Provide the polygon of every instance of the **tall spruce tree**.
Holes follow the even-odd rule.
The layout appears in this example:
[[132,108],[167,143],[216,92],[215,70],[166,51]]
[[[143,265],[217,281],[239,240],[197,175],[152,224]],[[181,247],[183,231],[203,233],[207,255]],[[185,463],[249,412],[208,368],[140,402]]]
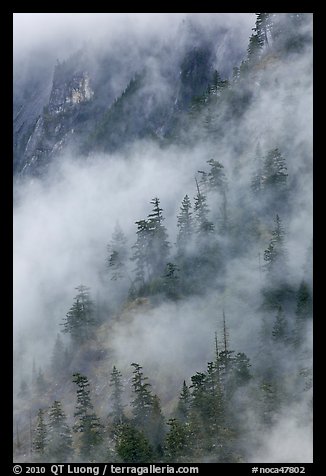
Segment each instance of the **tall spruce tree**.
[[111,373],[110,384],[112,388],[112,417],[114,425],[123,423],[124,418],[122,398],[123,389],[122,380],[122,375],[120,371],[114,366]]
[[33,452],[36,456],[37,461],[44,461],[47,443],[47,437],[48,433],[47,426],[45,422],[45,410],[39,408],[37,415],[37,419],[36,426],[34,432],[32,444]]
[[151,385],[147,381],[149,377],[145,377],[142,371],[142,367],[138,363],[133,363],[130,365],[134,368],[133,373],[132,383],[134,395],[134,398],[131,404],[133,408],[133,415],[135,424],[139,427],[143,429],[146,427],[151,412],[153,401],[153,396],[150,390]]
[[122,230],[119,224],[117,224],[113,233],[111,241],[107,247],[108,251],[107,264],[108,269],[111,276],[111,280],[116,281],[120,280],[124,278],[126,274],[126,263],[128,256],[126,244],[127,240],[125,235]]
[[149,262],[151,269],[151,277],[160,276],[162,273],[168,260],[170,245],[168,241],[168,237],[166,228],[163,224],[164,218],[162,214],[163,210],[160,206],[160,200],[156,197],[150,202],[153,206],[153,210],[148,216],[148,223],[150,235],[149,247],[148,251],[149,255]]
[[193,219],[191,210],[192,206],[188,195],[184,196],[180,209],[180,213],[177,217],[177,225],[178,229],[177,242],[178,253],[183,253],[187,249],[187,245],[191,244],[191,240],[193,235]]
[[77,386],[77,401],[74,416],[76,419],[75,423],[73,427],[73,431],[80,434],[80,455],[88,460],[94,455],[98,446],[103,442],[103,426],[93,410],[93,405],[91,401],[89,387],[90,385],[87,377],[78,373],[73,373],[73,381]]
[[62,408],[62,405],[60,401],[54,401],[49,411],[48,436],[48,441],[46,453],[47,453],[47,461],[61,463],[69,462],[73,454],[72,439],[71,431],[67,423],[66,416]]
[[69,333],[74,344],[81,344],[85,342],[93,336],[94,328],[96,324],[95,315],[95,307],[90,295],[90,288],[80,284],[76,289],[78,292],[74,299],[74,303],[68,312],[65,319],[64,319],[62,332]]

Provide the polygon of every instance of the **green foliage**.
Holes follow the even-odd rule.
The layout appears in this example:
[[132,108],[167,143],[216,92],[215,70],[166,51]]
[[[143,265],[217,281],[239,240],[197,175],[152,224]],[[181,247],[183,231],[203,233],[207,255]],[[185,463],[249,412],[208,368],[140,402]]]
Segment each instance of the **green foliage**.
[[178,299],[180,295],[179,290],[179,281],[180,281],[178,273],[179,272],[179,268],[173,263],[168,262],[166,266],[164,276],[164,280],[163,285],[165,293],[167,297],[174,300]]
[[54,401],[49,411],[48,435],[47,442],[47,448],[46,450],[48,462],[54,462],[58,463],[70,461],[73,453],[72,442],[72,436],[71,431],[66,421],[66,417],[60,401]]
[[38,461],[43,461],[45,454],[47,439],[47,426],[45,422],[45,411],[39,408],[37,416],[37,421],[33,436],[32,447]]
[[275,341],[280,342],[284,342],[286,341],[288,336],[287,331],[287,323],[284,315],[284,311],[280,305],[279,307],[275,321],[272,332],[272,336],[274,340]]
[[187,247],[191,241],[193,234],[193,219],[191,210],[192,206],[188,195],[184,196],[180,209],[180,213],[177,217],[177,224],[178,230],[177,241],[177,245],[179,253],[182,253]]
[[93,411],[93,405],[90,397],[89,382],[86,376],[84,376],[79,373],[75,373],[73,376],[73,381],[77,386],[77,401],[74,416],[76,420],[72,430],[76,433],[80,433],[80,453],[82,457],[89,458],[94,452],[97,446],[101,444],[103,440],[103,425],[101,424],[99,419]]
[[132,383],[134,394],[134,399],[131,403],[133,410],[134,421],[140,428],[144,428],[148,420],[150,415],[153,402],[153,398],[152,394],[150,390],[151,385],[147,381],[149,377],[144,377],[141,366],[135,362],[130,365],[134,368],[133,374]]
[[114,366],[111,373],[110,385],[113,389],[112,394],[112,417],[114,424],[121,424],[124,419],[123,407],[122,398],[123,389],[122,380],[122,375],[120,371]]
[[150,445],[148,440],[142,431],[136,428],[130,424],[126,423],[119,426],[118,436],[116,446],[116,450],[123,463],[148,463],[153,462],[153,451]]
[[94,328],[96,324],[94,306],[94,304],[90,296],[89,288],[83,285],[80,285],[76,288],[78,292],[74,299],[75,301],[64,319],[62,332],[70,334],[74,344],[81,344],[88,340],[92,337]]
[[189,437],[189,430],[187,426],[174,418],[170,418],[167,423],[170,427],[168,432],[165,438],[165,457],[168,462],[184,461],[188,453]]
[[111,241],[107,248],[109,254],[107,260],[107,266],[111,276],[111,280],[116,281],[120,280],[124,278],[126,273],[126,263],[127,257],[126,238],[122,230],[117,223]]
[[275,281],[279,278],[285,279],[287,274],[287,269],[286,265],[287,259],[287,254],[285,246],[285,233],[279,215],[276,215],[275,220],[275,227],[272,233],[272,237],[269,244],[267,248],[264,252],[265,268],[271,281]]

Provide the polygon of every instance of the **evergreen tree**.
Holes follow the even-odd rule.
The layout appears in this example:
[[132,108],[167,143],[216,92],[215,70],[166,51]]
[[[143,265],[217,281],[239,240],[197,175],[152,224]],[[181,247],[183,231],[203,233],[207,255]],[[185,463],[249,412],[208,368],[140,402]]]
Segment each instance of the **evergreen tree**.
[[119,430],[116,445],[116,450],[123,463],[149,463],[153,461],[153,451],[148,440],[142,431],[136,428],[128,422],[119,426]]
[[131,404],[133,408],[134,421],[137,426],[141,428],[145,428],[149,418],[151,411],[153,402],[153,398],[150,388],[151,385],[147,381],[149,377],[144,377],[141,366],[135,362],[130,365],[134,368],[133,374],[132,383],[134,394],[134,399]]
[[285,280],[287,273],[286,263],[287,259],[287,254],[285,246],[285,233],[279,215],[276,215],[275,220],[275,227],[272,233],[272,237],[269,244],[268,248],[264,251],[265,269],[267,270],[269,279],[272,281],[277,280]]
[[300,284],[297,294],[296,299],[296,319],[294,337],[294,343],[297,347],[304,341],[305,337],[306,324],[312,317],[313,308],[312,297],[307,283],[303,280]]
[[263,158],[261,148],[259,143],[258,142],[256,149],[255,155],[256,169],[251,181],[251,189],[254,194],[257,195],[262,191],[263,187]]
[[279,193],[286,189],[288,173],[287,172],[286,162],[284,158],[280,152],[278,148],[269,151],[265,159],[263,167],[263,185],[264,189],[278,190]]
[[43,461],[45,454],[46,447],[47,443],[47,428],[44,417],[45,413],[44,409],[38,409],[37,420],[36,426],[34,431],[34,435],[32,443],[33,451],[36,455],[38,461]]
[[120,371],[114,366],[111,375],[110,384],[113,389],[112,396],[112,404],[113,408],[112,412],[112,416],[114,424],[121,424],[124,419],[122,399],[122,392],[123,388],[122,381],[122,375]]
[[197,194],[195,197],[195,203],[194,207],[195,215],[195,229],[199,237],[203,236],[207,236],[207,235],[214,231],[214,226],[212,222],[208,218],[209,210],[206,197],[200,190],[196,179],[197,190]]
[[249,40],[249,44],[247,50],[247,56],[249,65],[251,65],[257,63],[260,57],[261,52],[263,45],[260,38],[257,34],[252,34]]
[[89,288],[83,285],[81,285],[76,288],[78,292],[74,299],[75,301],[65,317],[63,324],[63,332],[70,334],[74,344],[81,344],[87,341],[93,334],[94,327],[96,324],[95,317],[94,304],[90,296]]
[[211,159],[206,162],[210,165],[210,169],[207,176],[210,189],[210,190],[214,190],[225,191],[227,188],[227,181],[226,176],[224,170],[224,166],[219,162],[213,159]]
[[148,216],[148,224],[150,236],[148,253],[149,251],[149,262],[151,269],[151,277],[161,275],[168,260],[169,250],[170,246],[167,239],[167,231],[163,223],[164,219],[162,213],[163,209],[161,208],[159,199],[156,197],[150,202],[153,206],[153,211]]
[[160,458],[163,454],[164,448],[163,442],[165,433],[164,418],[161,409],[160,401],[158,396],[154,395],[152,398],[152,402],[151,409],[147,425],[146,426],[145,434],[149,437],[148,438],[156,456]]
[[287,324],[285,319],[283,310],[281,306],[279,306],[272,332],[272,336],[274,341],[283,342],[285,342],[287,338]]
[[188,386],[184,380],[182,390],[180,394],[176,414],[177,412],[177,417],[181,422],[185,422],[188,420],[191,404],[191,395],[190,390]]
[[166,296],[171,299],[175,299],[174,300],[178,299],[179,295],[179,278],[178,273],[179,269],[175,264],[168,262],[170,263],[167,263],[163,277],[163,284]]
[[135,244],[132,248],[134,249],[134,253],[131,259],[133,262],[134,260],[136,264],[135,273],[135,279],[136,283],[138,283],[140,287],[144,286],[149,274],[149,266],[148,251],[150,235],[149,230],[149,223],[145,220],[142,220],[135,222],[137,226],[137,240]]
[[212,82],[208,89],[208,93],[211,95],[215,95],[219,94],[222,90],[228,86],[228,81],[226,80],[222,80],[220,73],[216,70],[215,70],[213,74],[213,77]]
[[256,17],[256,22],[254,30],[256,32],[257,40],[259,43],[260,47],[263,47],[265,45],[269,46],[269,42],[268,37],[271,32],[272,28],[272,14],[270,13],[256,13],[257,19]]
[[50,462],[58,462],[56,463],[68,462],[72,456],[73,452],[71,431],[66,421],[66,417],[60,401],[54,401],[54,402],[49,411],[48,435],[47,456],[47,460]]
[[80,453],[82,457],[89,459],[103,439],[103,428],[99,420],[99,419],[93,411],[93,407],[90,396],[89,383],[87,377],[82,375],[79,373],[73,373],[73,381],[77,386],[77,401],[74,416],[76,420],[72,430],[77,433],[81,433],[80,440]]
[[193,234],[193,221],[191,209],[192,208],[190,198],[186,194],[182,202],[180,209],[180,213],[177,217],[177,225],[178,229],[177,242],[177,246],[179,253],[182,253],[187,247],[191,241]]
[[165,438],[165,453],[167,461],[171,462],[184,461],[184,457],[186,457],[188,452],[189,438],[189,432],[186,426],[176,419],[172,418],[168,420],[167,424],[170,428]]
[[115,281],[120,280],[124,278],[126,273],[126,262],[127,258],[126,237],[123,232],[118,223],[113,233],[111,241],[107,248],[108,250],[107,266],[111,275],[111,280]]

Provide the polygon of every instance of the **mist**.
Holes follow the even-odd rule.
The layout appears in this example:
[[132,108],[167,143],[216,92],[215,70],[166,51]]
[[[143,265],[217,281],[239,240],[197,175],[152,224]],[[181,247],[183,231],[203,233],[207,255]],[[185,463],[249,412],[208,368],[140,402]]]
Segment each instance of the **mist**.
[[[306,276],[310,284],[309,254],[312,238],[312,60],[310,48],[306,48],[301,54],[279,60],[267,73],[263,68],[256,73],[255,83],[250,85],[252,96],[250,105],[243,116],[228,117],[228,103],[222,104],[214,117],[220,128],[220,136],[199,135],[198,141],[189,133],[189,143],[173,143],[162,147],[154,139],[137,139],[125,149],[110,153],[91,152],[87,157],[78,155],[73,147],[66,147],[52,163],[43,177],[26,177],[15,182],[14,199],[14,345],[17,350],[24,338],[25,357],[14,370],[15,385],[32,374],[33,361],[44,370],[50,364],[55,340],[80,284],[89,286],[94,300],[106,317],[99,337],[108,357],[89,373],[95,382],[99,374],[109,376],[112,365],[116,365],[130,384],[130,362],[138,362],[142,365],[167,414],[171,414],[184,379],[190,384],[190,377],[205,368],[206,363],[214,360],[214,338],[216,333],[219,347],[223,347],[223,310],[226,316],[230,349],[245,353],[250,358],[254,375],[265,362],[259,340],[262,325],[261,290],[268,281],[259,261],[270,241],[275,213],[263,217],[260,238],[252,244],[241,242],[242,226],[251,212],[260,206],[250,204],[250,185],[255,167],[255,152],[258,142],[264,152],[278,147],[286,159],[290,192],[288,207],[283,209],[282,221],[285,228],[289,282],[295,290]],[[177,251],[177,218],[182,200],[187,193],[192,203],[197,192],[195,178],[200,179],[199,170],[207,170],[207,161],[213,157],[223,164],[228,183],[229,220],[235,232],[231,247],[222,232],[218,237],[218,245],[224,253],[225,269],[202,294],[186,296],[176,301],[146,297],[128,303],[125,283],[119,285],[111,280],[105,262],[108,256],[107,246],[118,223],[126,236],[129,255],[126,268],[133,280],[135,264],[130,260],[137,236],[135,222],[146,218],[152,210],[150,202],[155,197],[159,197],[170,244],[170,255],[172,262]],[[150,86],[161,92],[162,103],[173,91],[164,77],[159,60],[144,56],[150,42],[157,51],[178,38],[182,22],[191,21],[204,28],[208,39],[220,25],[227,33],[216,49],[215,67],[230,76],[233,67],[239,65],[245,54],[255,18],[253,14],[32,14],[14,13],[14,57],[18,71],[33,52],[46,52],[51,76],[55,59],[63,59],[84,45],[92,51],[113,51],[119,44],[122,51],[132,44],[126,63],[125,79],[142,57],[149,63],[153,74],[143,90],[144,95]],[[243,444],[249,462],[312,462],[312,440],[310,416],[311,388],[292,405],[278,413],[267,434],[258,417],[249,410],[244,415],[255,430]],[[277,364],[280,374],[293,375],[298,371],[298,365],[288,348],[280,348]],[[207,196],[211,217],[221,209],[221,196],[212,194]],[[307,324],[303,347],[310,363],[312,348],[311,325]],[[250,383],[239,401],[240,407],[254,388]],[[112,89],[118,91],[122,77],[117,74]],[[294,308],[288,311],[289,322],[295,322]],[[32,61],[33,69],[40,67],[37,53]],[[67,393],[61,397],[68,407],[72,400]],[[198,131],[204,117],[202,113],[194,127]],[[129,58],[134,55],[136,61],[131,65]],[[63,336],[65,344],[69,345],[69,337]],[[179,40],[186,45],[189,37]]]

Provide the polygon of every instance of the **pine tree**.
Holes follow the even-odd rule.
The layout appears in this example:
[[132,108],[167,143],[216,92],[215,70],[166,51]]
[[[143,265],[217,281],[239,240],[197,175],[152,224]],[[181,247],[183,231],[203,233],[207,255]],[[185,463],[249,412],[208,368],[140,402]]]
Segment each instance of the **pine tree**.
[[188,386],[184,380],[182,390],[180,394],[176,412],[177,416],[178,419],[182,422],[186,422],[188,419],[191,406],[191,394]]
[[167,263],[163,277],[163,286],[167,297],[174,300],[178,299],[179,295],[179,278],[178,274],[179,268],[173,263],[168,262],[170,263]]
[[197,190],[197,194],[195,197],[195,203],[194,207],[195,215],[195,229],[198,236],[206,236],[214,231],[214,226],[212,222],[208,220],[209,208],[208,208],[206,196],[200,191],[197,180],[196,179]]
[[272,27],[272,18],[271,13],[256,13],[257,19],[256,17],[256,22],[254,30],[256,33],[259,44],[262,48],[265,45],[269,45],[268,35],[271,33]]
[[297,294],[296,299],[296,319],[294,337],[294,343],[297,347],[303,342],[305,338],[306,324],[312,317],[313,307],[312,297],[307,283],[303,280],[300,284]]
[[112,417],[114,424],[121,424],[124,419],[122,399],[122,394],[123,388],[122,381],[122,375],[120,371],[113,365],[113,369],[111,373],[110,385],[113,389],[112,394],[112,406],[113,408],[112,413]]
[[177,225],[178,229],[177,242],[177,247],[180,254],[187,249],[187,245],[189,245],[191,241],[193,234],[193,221],[191,209],[192,208],[190,199],[186,194],[182,202],[180,209],[180,213],[177,217]]
[[144,377],[141,366],[135,362],[130,365],[134,368],[133,374],[132,383],[134,394],[134,399],[131,404],[133,408],[134,421],[137,426],[141,428],[145,428],[149,418],[151,411],[153,402],[153,398],[152,394],[150,390],[151,385],[147,381],[149,377]]
[[117,224],[113,233],[111,241],[107,248],[108,250],[107,266],[111,275],[111,280],[116,281],[123,279],[125,277],[126,271],[127,250],[126,245],[127,239],[119,225]]
[[78,292],[74,299],[75,301],[65,317],[63,324],[63,330],[62,332],[70,334],[74,344],[81,344],[88,340],[93,334],[94,326],[96,325],[95,316],[94,304],[90,296],[89,288],[83,285],[81,285],[76,288]]
[[126,423],[119,426],[119,430],[117,438],[116,446],[116,450],[123,463],[149,463],[153,461],[153,451],[148,440],[142,431],[136,428],[130,423]]
[[275,220],[275,227],[272,233],[272,237],[269,244],[267,248],[264,252],[265,268],[268,273],[269,280],[285,279],[287,272],[286,264],[287,258],[287,254],[285,246],[285,233],[279,215],[276,215]]
[[257,63],[260,57],[261,52],[263,45],[260,38],[257,34],[252,34],[249,40],[249,44],[247,50],[247,56],[249,65],[251,65]]
[[263,188],[263,158],[261,148],[259,143],[258,142],[256,149],[255,155],[256,169],[251,181],[251,189],[252,191],[255,195],[260,194]]
[[165,439],[165,453],[166,457],[169,462],[176,462],[185,461],[184,458],[187,457],[189,441],[189,432],[186,426],[176,419],[171,417],[166,424],[170,427]]
[[45,454],[46,447],[47,441],[47,426],[44,417],[46,412],[42,409],[38,409],[36,428],[35,426],[33,441],[32,443],[33,451],[36,455],[38,461],[43,461]]
[[145,433],[147,436],[156,456],[160,458],[163,454],[164,449],[163,444],[165,432],[164,418],[162,412],[159,397],[155,394],[152,399],[151,409],[147,425],[146,426]]
[[169,250],[170,246],[168,240],[167,230],[163,224],[164,219],[162,214],[163,210],[160,206],[160,200],[156,197],[150,202],[153,206],[153,211],[148,216],[148,225],[150,234],[149,249],[149,262],[151,269],[151,278],[158,275],[161,275],[168,260]]
[[62,408],[62,405],[60,401],[54,401],[49,411],[48,435],[47,456],[47,461],[61,463],[67,462],[71,459],[73,452],[71,431],[67,423],[65,414]]
[[135,244],[132,248],[134,249],[134,253],[131,259],[133,262],[134,260],[136,264],[135,273],[135,279],[136,283],[138,283],[140,287],[143,287],[148,278],[149,272],[149,265],[148,250],[150,237],[149,226],[148,222],[145,220],[140,220],[136,222],[137,228],[137,240]]
[[74,416],[76,420],[72,430],[77,433],[81,433],[80,442],[80,453],[82,457],[90,458],[96,448],[103,440],[103,427],[93,410],[93,406],[90,397],[89,382],[86,376],[84,376],[79,373],[73,373],[73,381],[77,386],[77,401]]
[[219,162],[213,159],[211,159],[206,162],[210,165],[210,170],[207,175],[209,184],[210,190],[214,190],[225,191],[227,188],[227,181],[226,176],[224,170],[224,166]]
[[281,306],[279,306],[277,314],[273,328],[272,333],[273,340],[277,342],[285,342],[287,338],[287,323],[284,316],[284,312]]
[[286,189],[288,173],[287,172],[286,162],[284,158],[280,152],[278,148],[269,151],[265,159],[263,167],[263,185],[264,189],[278,190],[279,193]]

